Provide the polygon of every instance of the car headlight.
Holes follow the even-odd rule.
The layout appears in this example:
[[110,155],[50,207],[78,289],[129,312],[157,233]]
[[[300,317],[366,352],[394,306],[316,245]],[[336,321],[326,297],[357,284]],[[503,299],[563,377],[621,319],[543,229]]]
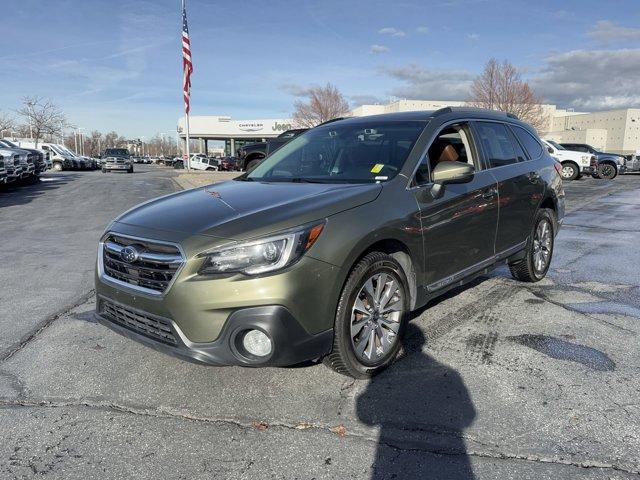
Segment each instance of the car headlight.
[[284,233],[248,242],[242,243],[229,247],[203,253],[201,256],[206,258],[198,273],[203,275],[229,273],[241,273],[252,275],[275,271],[291,265],[300,259],[304,254],[315,242],[323,230],[325,223],[321,222]]

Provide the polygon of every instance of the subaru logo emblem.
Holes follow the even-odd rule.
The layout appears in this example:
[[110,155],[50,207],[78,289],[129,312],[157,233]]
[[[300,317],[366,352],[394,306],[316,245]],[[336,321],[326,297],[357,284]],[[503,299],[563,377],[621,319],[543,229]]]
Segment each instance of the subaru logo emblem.
[[123,261],[128,262],[126,263],[131,263],[135,262],[138,258],[139,256],[139,252],[132,246],[127,246],[121,250],[120,255]]

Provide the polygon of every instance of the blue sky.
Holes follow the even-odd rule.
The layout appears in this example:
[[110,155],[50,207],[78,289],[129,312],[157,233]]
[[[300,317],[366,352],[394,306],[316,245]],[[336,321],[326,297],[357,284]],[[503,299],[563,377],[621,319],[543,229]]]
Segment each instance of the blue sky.
[[[334,83],[352,104],[387,101],[391,96],[430,99],[464,99],[470,82],[489,58],[507,59],[520,67],[544,101],[586,110],[640,105],[640,7],[638,0],[582,1],[481,0],[319,1],[222,1],[188,0],[188,12],[194,67],[192,94],[192,114],[229,115],[239,119],[288,117],[295,99],[311,85]],[[101,0],[23,0],[5,8],[0,54],[3,74],[0,91],[0,110],[7,114],[19,106],[21,96],[34,95],[50,98],[62,108],[71,122],[86,129],[115,130],[129,137],[174,132],[181,105],[180,0],[139,1]]]

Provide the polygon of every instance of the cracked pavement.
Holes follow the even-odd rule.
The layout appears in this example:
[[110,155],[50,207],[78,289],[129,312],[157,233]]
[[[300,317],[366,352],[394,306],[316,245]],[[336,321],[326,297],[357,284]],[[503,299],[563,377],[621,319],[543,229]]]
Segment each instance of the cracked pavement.
[[[54,174],[34,191],[0,192],[0,225],[9,246],[0,253],[0,284],[11,286],[0,291],[0,478],[223,478],[308,479],[317,478],[552,479],[563,478],[616,479],[640,478],[640,386],[639,373],[640,249],[636,248],[640,230],[640,176],[625,176],[609,182],[586,179],[567,185],[568,214],[557,241],[549,277],[535,285],[512,281],[505,266],[440,299],[413,315],[400,360],[386,372],[367,383],[337,375],[320,364],[282,369],[213,368],[179,361],[119,336],[93,321],[92,274],[98,235],[113,216],[137,202],[175,189],[171,171],[145,167],[136,175]],[[61,213],[54,208],[70,196],[74,205]],[[17,293],[25,287],[34,295],[27,299]],[[34,251],[50,253],[42,259]]]

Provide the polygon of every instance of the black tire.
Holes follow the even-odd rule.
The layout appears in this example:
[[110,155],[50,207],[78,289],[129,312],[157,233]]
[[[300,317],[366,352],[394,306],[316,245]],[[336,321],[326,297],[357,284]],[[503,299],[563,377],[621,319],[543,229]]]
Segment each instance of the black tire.
[[576,179],[580,173],[578,165],[572,162],[563,162],[562,165],[562,169],[561,178],[566,181],[572,181]]
[[103,166],[102,171],[102,173],[107,173],[106,167],[105,169]]
[[[543,279],[546,275],[552,260],[555,236],[555,215],[553,211],[549,209],[539,209],[536,215],[532,230],[531,230],[525,251],[525,257],[518,261],[509,264],[510,271],[513,277],[517,280],[525,282],[537,282]],[[541,223],[547,223],[550,234],[550,242],[549,246],[542,249],[548,251],[548,258],[542,268],[537,268],[535,260],[537,245],[541,245],[539,241],[535,244],[536,233]]]
[[609,163],[603,163],[597,166],[597,174],[598,178],[602,179],[606,179],[610,180],[615,178],[617,176],[618,172],[617,168],[613,165]]
[[[394,360],[401,346],[401,340],[409,318],[410,305],[408,281],[402,267],[392,256],[379,252],[372,252],[367,255],[353,268],[346,282],[340,297],[337,308],[334,329],[334,340],[331,353],[323,359],[324,364],[337,372],[354,378],[361,379],[369,378],[389,366]],[[397,282],[398,288],[397,292],[402,295],[398,301],[402,303],[402,309],[396,322],[398,332],[386,353],[376,360],[365,363],[357,357],[351,334],[351,319],[353,306],[365,283],[369,278],[378,273],[385,273]],[[362,327],[361,335],[366,327]]]
[[257,159],[253,159],[247,164],[246,171],[246,172],[250,172],[258,166],[263,159],[264,158],[255,158]]
[[127,173],[132,173],[134,172],[133,167],[132,165],[128,170]]

